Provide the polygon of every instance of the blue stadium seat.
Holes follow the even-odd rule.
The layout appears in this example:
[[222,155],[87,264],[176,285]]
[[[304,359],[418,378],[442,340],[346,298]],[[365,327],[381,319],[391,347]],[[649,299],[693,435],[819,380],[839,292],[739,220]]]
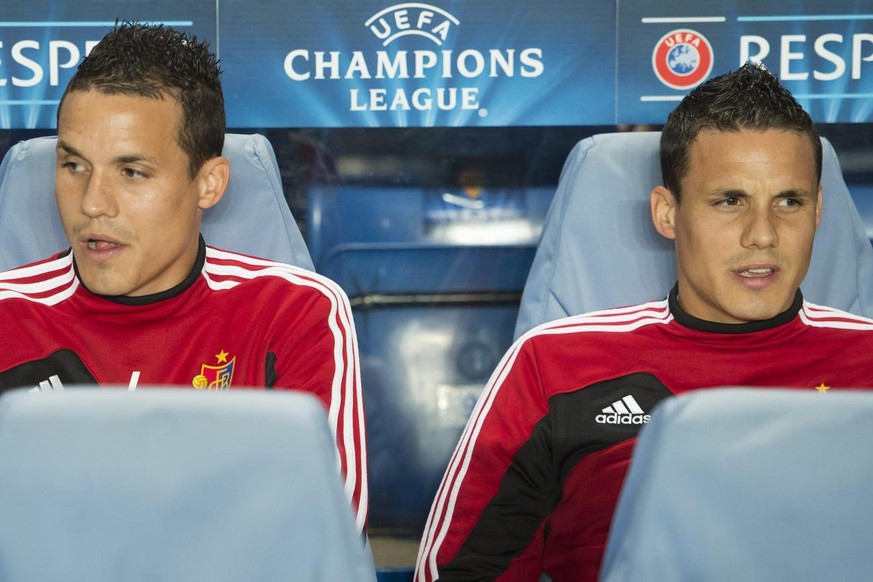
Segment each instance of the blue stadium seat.
[[[672,241],[663,238],[655,231],[650,219],[649,192],[661,182],[658,132],[632,132],[597,135],[580,141],[568,156],[543,229],[542,237],[525,286],[515,333],[516,337],[537,325],[561,317],[665,297],[677,278]],[[802,288],[806,299],[868,317],[873,316],[873,250],[843,178],[834,149],[827,140],[823,140],[823,219],[815,240],[812,262]]]
[[770,582],[793,582],[803,580],[869,580],[873,569],[873,554],[869,549],[873,533],[873,463],[869,462],[873,443],[873,393],[849,391],[823,393],[735,388],[695,392],[662,402],[654,411],[650,423],[642,430],[612,526],[600,578],[602,582],[627,582],[641,580],[758,580]]
[[[292,264],[311,270],[313,266],[307,248],[285,200],[275,156],[269,141],[261,135],[226,134],[223,154],[231,162],[231,178],[223,199],[213,208],[204,213],[202,232],[207,243],[213,246]],[[8,151],[0,167],[0,271],[47,257],[69,247],[58,217],[54,195],[54,175],[56,163],[56,137],[42,137],[20,142]]]
[[130,580],[237,582],[245,580],[376,581],[375,571],[369,551],[357,531],[338,473],[333,439],[322,404],[311,395],[293,392],[202,393],[186,390],[100,390],[83,388],[54,393],[6,392],[0,399],[0,556],[0,578],[7,582],[62,580],[70,582],[104,582]]
[[851,186],[851,194],[863,223],[866,229],[866,233],[869,239],[873,242],[873,184],[867,183],[853,183]]
[[350,297],[358,336],[367,420],[371,533],[383,532],[418,539],[446,464],[480,392],[500,357],[511,343],[521,290],[534,252],[538,231],[553,191],[549,188],[526,188],[485,191],[475,200],[454,189],[345,185],[341,187],[314,187],[309,192],[309,246],[317,271],[337,281]]

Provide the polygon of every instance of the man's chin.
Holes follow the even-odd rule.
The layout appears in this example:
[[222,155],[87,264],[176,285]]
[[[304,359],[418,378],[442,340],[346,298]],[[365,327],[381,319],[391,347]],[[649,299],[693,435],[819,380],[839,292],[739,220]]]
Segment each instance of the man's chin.
[[100,277],[90,276],[86,273],[79,272],[79,277],[83,285],[93,294],[107,296],[118,296],[127,295],[129,291],[128,287],[120,282],[106,277]]
[[771,319],[779,315],[788,309],[793,301],[790,300],[786,302],[782,301],[763,302],[756,304],[747,304],[739,307],[733,313],[734,317],[739,320],[745,322],[763,321]]

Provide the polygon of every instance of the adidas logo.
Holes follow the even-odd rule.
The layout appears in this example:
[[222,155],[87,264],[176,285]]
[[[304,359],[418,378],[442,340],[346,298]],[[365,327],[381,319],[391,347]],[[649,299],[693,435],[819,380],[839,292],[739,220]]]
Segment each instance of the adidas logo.
[[58,375],[53,375],[47,380],[40,382],[38,386],[29,389],[29,392],[51,392],[64,391],[64,387]]
[[620,425],[637,425],[649,423],[650,415],[646,414],[633,397],[632,395],[628,395],[619,400],[614,402],[612,405],[602,409],[602,413],[597,415],[595,419],[597,423],[601,424]]

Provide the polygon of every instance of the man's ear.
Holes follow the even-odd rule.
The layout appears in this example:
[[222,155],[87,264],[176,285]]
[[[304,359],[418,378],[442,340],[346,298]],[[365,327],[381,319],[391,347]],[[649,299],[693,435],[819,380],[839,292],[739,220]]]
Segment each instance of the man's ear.
[[818,187],[816,206],[816,211],[815,226],[817,230],[821,223],[822,218],[823,206],[822,191],[822,187],[820,183]]
[[650,195],[650,207],[652,220],[655,228],[662,236],[671,240],[676,238],[675,216],[678,203],[671,191],[662,186],[657,186],[652,191]]
[[230,174],[230,165],[228,160],[224,157],[218,156],[205,162],[198,173],[197,177],[199,194],[198,205],[201,209],[207,209],[212,207],[220,201],[228,185]]

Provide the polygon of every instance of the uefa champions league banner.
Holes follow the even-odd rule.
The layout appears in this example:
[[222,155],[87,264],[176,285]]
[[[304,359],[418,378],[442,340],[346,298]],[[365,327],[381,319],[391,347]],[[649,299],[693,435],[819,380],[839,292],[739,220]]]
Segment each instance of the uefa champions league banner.
[[873,122],[873,4],[868,0],[736,0],[732,2],[677,0],[660,4],[644,0],[454,0],[400,3],[382,0],[327,0],[318,4],[296,0],[138,0],[73,3],[66,0],[0,1],[0,128],[54,128],[58,100],[75,67],[117,19],[167,23],[209,41],[221,59],[230,128],[291,127],[386,127],[659,124],[686,93],[710,77],[730,70],[747,60],[759,60],[776,73],[819,122]]
[[114,25],[116,18],[152,22],[162,22],[193,34],[213,44],[216,34],[216,5],[214,0],[191,0],[184,2],[161,0],[126,0],[122,2],[72,2],[65,0],[42,1],[20,0],[0,0],[0,129],[46,129],[56,127],[57,104],[67,83],[78,65],[91,49]]
[[221,49],[229,122],[236,125],[294,127],[583,125],[614,119],[615,0],[529,2],[500,0],[433,0],[425,3],[395,2],[388,0],[334,0],[318,3],[263,1],[222,3],[220,11]]
[[528,2],[500,0],[458,0],[424,3],[375,0],[330,0],[320,3],[285,0],[232,0],[180,2],[129,0],[123,2],[73,3],[63,0],[35,0],[31,2],[4,2],[0,18],[0,128],[54,128],[58,100],[75,67],[117,19],[169,23],[209,41],[221,58],[229,127],[270,127],[447,126],[568,125],[611,123],[614,117],[615,0]]
[[743,0],[731,2],[676,0],[669,3],[638,2],[620,2],[618,18],[617,122],[622,123],[661,123],[682,97],[706,79],[733,69],[749,60],[761,62],[779,77],[818,122],[873,122],[873,3],[868,1],[770,0]]

